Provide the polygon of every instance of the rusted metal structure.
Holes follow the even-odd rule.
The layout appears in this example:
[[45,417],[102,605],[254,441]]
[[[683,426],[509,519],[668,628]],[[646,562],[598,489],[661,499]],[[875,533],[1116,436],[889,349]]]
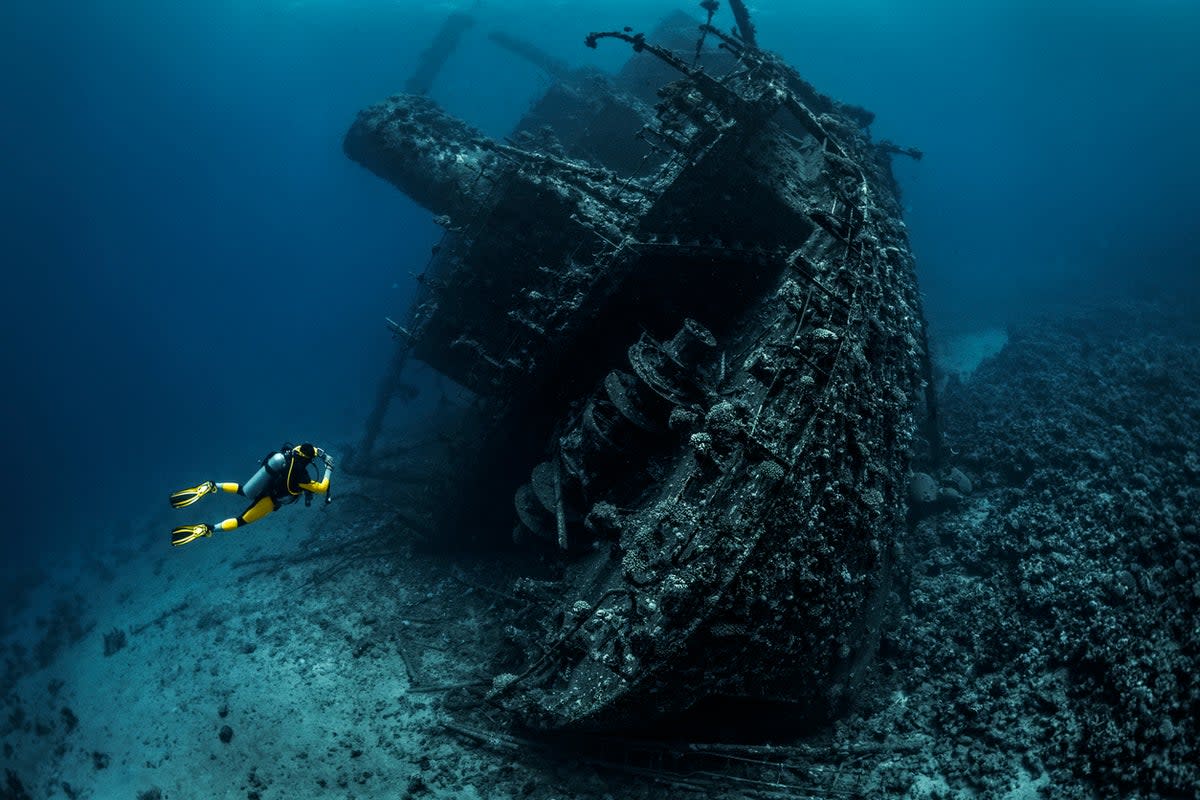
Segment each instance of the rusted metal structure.
[[823,96],[773,53],[712,27],[712,3],[707,24],[673,18],[651,37],[624,31],[591,34],[586,43],[625,42],[635,51],[628,67],[613,78],[563,69],[510,143],[493,142],[423,97],[399,95],[362,111],[346,137],[346,153],[441,217],[447,231],[415,307],[399,330],[409,353],[470,390],[478,399],[479,438],[459,472],[458,496],[473,497],[471,524],[516,531],[563,553],[562,577],[539,588],[547,610],[515,634],[529,656],[519,669],[496,677],[493,695],[535,726],[591,730],[634,726],[714,696],[779,700],[815,717],[829,715],[852,693],[876,645],[894,538],[904,525],[907,464],[924,404],[924,329],[914,270],[889,161],[896,147],[870,141],[870,113]]

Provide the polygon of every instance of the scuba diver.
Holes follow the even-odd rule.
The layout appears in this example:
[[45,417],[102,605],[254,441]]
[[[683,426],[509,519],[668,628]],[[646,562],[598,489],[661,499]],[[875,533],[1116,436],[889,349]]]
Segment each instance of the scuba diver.
[[[294,447],[285,443],[280,449],[269,454],[262,460],[260,468],[245,484],[207,481],[197,486],[175,492],[169,497],[173,508],[186,508],[210,493],[218,491],[242,495],[251,499],[251,504],[241,515],[212,525],[204,523],[175,527],[171,535],[171,545],[178,546],[186,544],[200,537],[210,537],[214,531],[227,531],[259,520],[284,505],[293,503],[304,493],[307,506],[311,503],[313,493],[325,493],[327,504],[331,500],[330,483],[334,462],[327,452],[308,442]],[[308,467],[319,457],[326,467],[321,481],[314,481]]]

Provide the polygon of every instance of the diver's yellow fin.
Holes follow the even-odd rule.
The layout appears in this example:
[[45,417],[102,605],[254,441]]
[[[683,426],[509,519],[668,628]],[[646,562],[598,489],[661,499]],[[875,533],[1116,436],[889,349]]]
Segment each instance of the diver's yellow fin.
[[183,508],[191,505],[207,494],[217,490],[217,485],[212,481],[206,481],[198,486],[177,491],[170,496],[170,502],[173,508]]
[[171,545],[178,546],[186,544],[200,537],[211,537],[213,530],[208,524],[200,523],[202,524],[180,526],[172,530],[171,537]]

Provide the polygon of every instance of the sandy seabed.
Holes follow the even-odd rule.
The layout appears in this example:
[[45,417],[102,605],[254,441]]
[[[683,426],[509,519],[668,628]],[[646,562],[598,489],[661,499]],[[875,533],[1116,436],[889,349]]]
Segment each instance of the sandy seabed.
[[[351,477],[339,482],[339,498],[327,508],[291,506],[252,526],[171,549],[165,533],[177,518],[164,513],[144,535],[161,545],[155,553],[81,564],[71,581],[38,587],[8,639],[39,642],[32,652],[19,654],[27,670],[6,693],[4,759],[8,786],[0,796],[43,798],[143,798],[400,797],[411,792],[432,797],[489,797],[486,775],[499,767],[446,733],[438,706],[451,691],[442,686],[480,683],[478,665],[458,662],[489,625],[477,616],[489,604],[456,566],[425,556],[418,569],[407,547],[388,534],[388,513],[366,501],[360,486]],[[430,685],[413,686],[429,674]]]

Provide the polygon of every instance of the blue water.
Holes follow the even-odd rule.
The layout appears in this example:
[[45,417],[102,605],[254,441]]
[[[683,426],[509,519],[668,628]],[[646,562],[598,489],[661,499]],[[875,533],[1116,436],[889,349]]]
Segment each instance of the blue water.
[[[3,439],[6,479],[3,542],[5,564],[47,562],[75,547],[166,548],[166,533],[143,524],[174,487],[211,476],[239,480],[261,453],[285,439],[342,442],[356,436],[392,347],[382,318],[402,313],[438,232],[426,212],[343,156],[340,139],[358,109],[399,90],[451,3],[203,0],[106,2],[9,0],[0,50],[3,295]],[[1197,152],[1200,14],[1191,3],[1164,0],[1039,3],[827,0],[800,3],[764,0],[753,5],[762,46],[779,51],[822,91],[877,112],[874,135],[925,150],[923,162],[896,162],[929,314],[938,332],[985,328],[1044,304],[1124,291],[1176,291],[1197,285],[1200,157]],[[561,59],[613,68],[629,55],[624,47],[583,48],[585,32],[628,25],[647,30],[663,12],[692,2],[493,2],[477,4],[478,22],[431,92],[436,100],[493,136],[503,136],[548,81],[488,43],[484,34],[495,27],[532,36]]]

